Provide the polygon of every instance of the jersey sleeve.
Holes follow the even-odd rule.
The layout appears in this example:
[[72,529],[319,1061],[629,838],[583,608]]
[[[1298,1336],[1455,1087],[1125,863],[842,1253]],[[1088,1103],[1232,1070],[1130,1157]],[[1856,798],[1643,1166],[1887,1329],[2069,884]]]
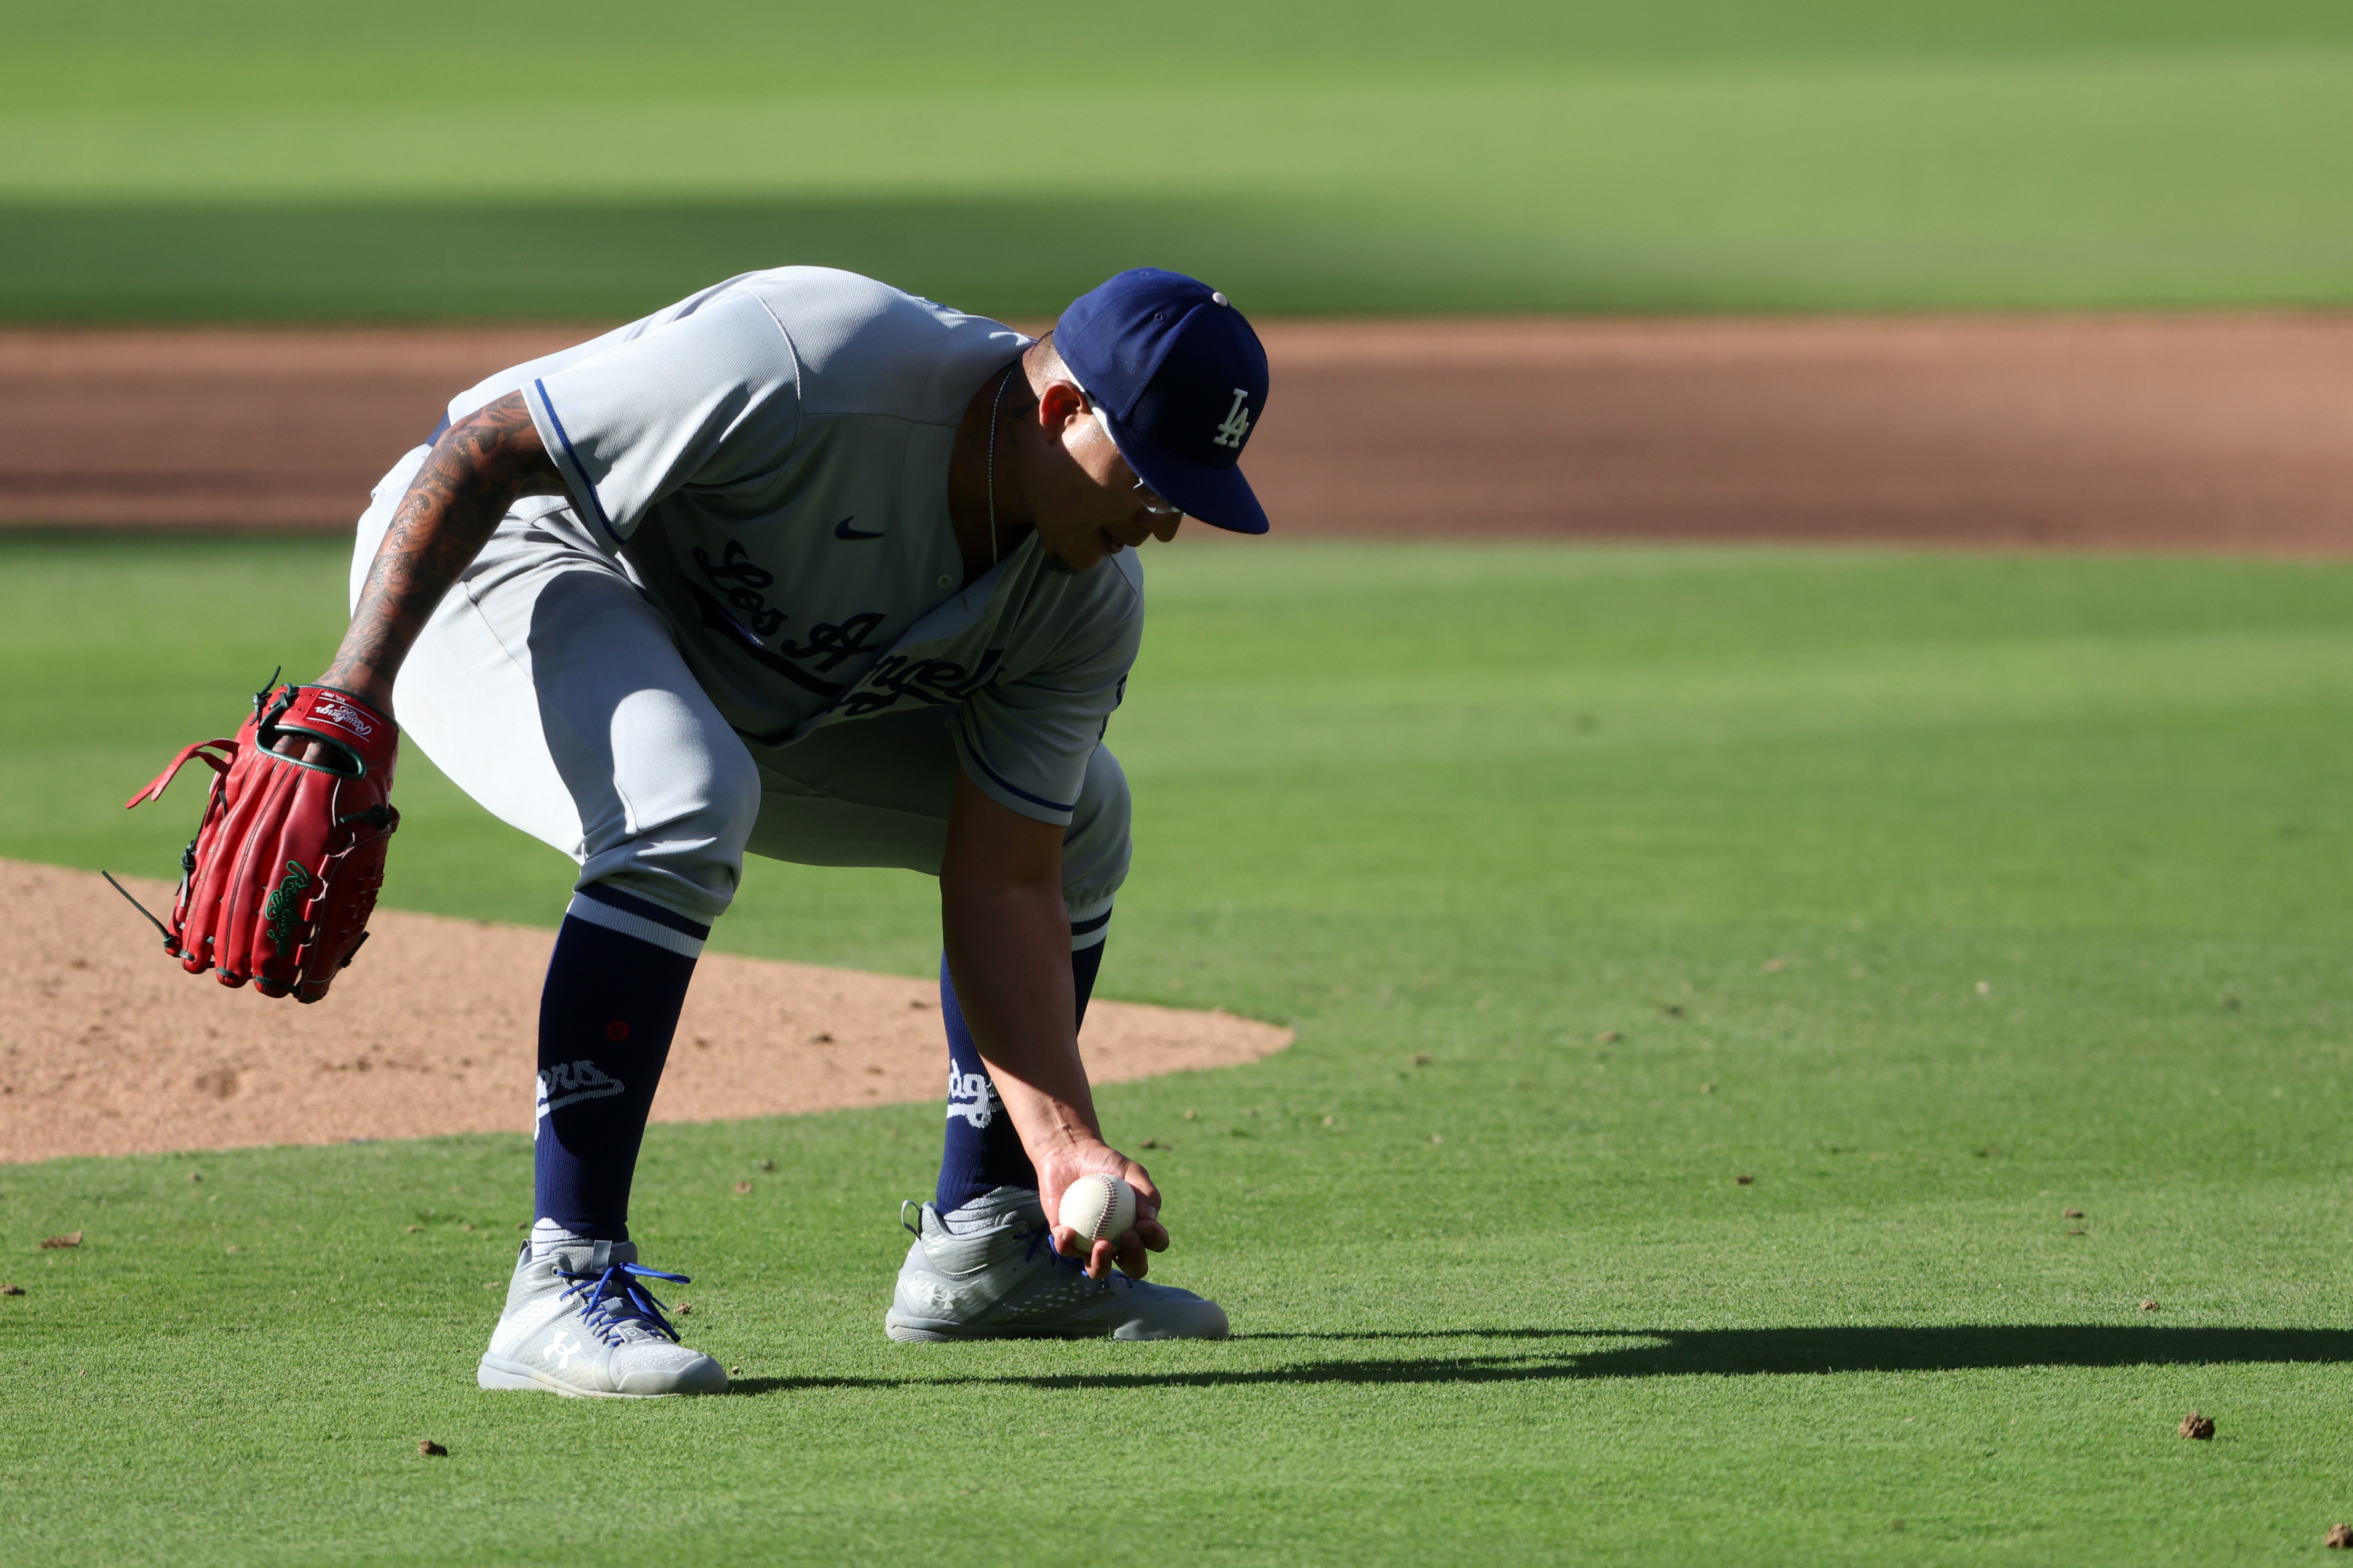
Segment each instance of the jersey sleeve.
[[521,388],[533,419],[583,519],[607,551],[618,552],[651,508],[686,484],[718,488],[756,482],[786,459],[797,433],[799,415],[797,361],[784,331],[755,295],[744,290],[722,297],[682,318],[599,353],[533,376]]
[[1122,562],[1103,563],[1096,571],[1118,581],[1117,589],[1066,634],[1036,667],[982,687],[960,703],[953,730],[959,760],[977,788],[1016,814],[1064,826],[1072,820],[1092,755],[1103,738],[1110,716],[1124,698],[1127,678],[1141,644],[1141,596]]

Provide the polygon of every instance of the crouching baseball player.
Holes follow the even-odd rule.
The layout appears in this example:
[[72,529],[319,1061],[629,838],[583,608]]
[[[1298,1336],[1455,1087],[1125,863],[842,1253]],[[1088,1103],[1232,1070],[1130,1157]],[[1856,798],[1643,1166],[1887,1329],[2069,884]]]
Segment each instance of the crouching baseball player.
[[[391,715],[477,801],[581,867],[546,975],[539,1027],[534,1226],[478,1373],[481,1386],[616,1397],[723,1391],[723,1368],[681,1343],[647,1282],[684,1279],[643,1265],[626,1225],[633,1167],[683,999],[707,933],[735,894],[745,851],[807,864],[907,868],[939,879],[944,942],[940,987],[950,1058],[944,1159],[884,1321],[904,1342],[1021,1336],[1222,1337],[1228,1321],[1216,1303],[1143,1278],[1169,1238],[1148,1173],[1103,1141],[1076,1041],[1130,854],[1127,785],[1103,737],[1137,650],[1144,610],[1136,546],[1173,537],[1184,515],[1246,534],[1269,526],[1237,464],[1269,391],[1265,354],[1242,314],[1201,282],[1156,268],[1124,272],[1072,303],[1042,341],[839,270],[793,267],[735,278],[605,336],[506,371],[452,400],[444,426],[386,474],[357,531],[351,630],[318,683],[267,694],[227,757],[174,917],[173,945],[188,967],[314,1000],[365,921],[293,925],[376,875],[390,825]],[[1092,1171],[1124,1176],[1140,1194],[1134,1228],[1093,1245],[1049,1223],[1068,1184]],[[311,868],[296,845],[303,819],[330,837]]]

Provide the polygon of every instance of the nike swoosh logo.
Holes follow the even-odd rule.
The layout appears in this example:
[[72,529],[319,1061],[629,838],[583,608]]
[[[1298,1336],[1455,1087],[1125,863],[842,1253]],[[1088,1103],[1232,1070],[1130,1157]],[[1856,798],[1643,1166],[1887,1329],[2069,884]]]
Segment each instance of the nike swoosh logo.
[[854,520],[853,514],[838,523],[834,531],[837,538],[847,541],[880,538],[884,535],[880,531],[870,531],[855,530],[849,526]]

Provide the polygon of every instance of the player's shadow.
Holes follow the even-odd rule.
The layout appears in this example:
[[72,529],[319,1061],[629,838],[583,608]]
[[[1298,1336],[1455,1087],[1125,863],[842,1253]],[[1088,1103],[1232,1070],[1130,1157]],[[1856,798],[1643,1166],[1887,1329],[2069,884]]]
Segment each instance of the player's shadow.
[[[1368,1342],[1427,1345],[1427,1354],[1317,1355],[1274,1367],[1074,1372],[1050,1374],[961,1373],[944,1364],[939,1375],[748,1378],[735,1384],[736,1392],[752,1394],[797,1390],[976,1384],[1057,1389],[1215,1388],[1272,1384],[1483,1384],[1701,1375],[1810,1375],[1865,1372],[2353,1362],[2353,1330],[2071,1325],[1959,1325],[1940,1327],[1821,1327],[1705,1330],[1579,1330],[1514,1329],[1239,1336],[1240,1342],[1345,1347]],[[1513,1348],[1489,1350],[1482,1343],[1501,1341]]]

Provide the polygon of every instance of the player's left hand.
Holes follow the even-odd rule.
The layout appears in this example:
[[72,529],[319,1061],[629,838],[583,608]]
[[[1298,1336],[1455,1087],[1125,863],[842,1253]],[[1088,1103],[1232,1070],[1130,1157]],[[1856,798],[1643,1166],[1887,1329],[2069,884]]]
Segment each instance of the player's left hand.
[[[1170,1237],[1157,1216],[1162,1200],[1146,1169],[1104,1142],[1092,1141],[1071,1144],[1033,1159],[1039,1174],[1040,1199],[1051,1225],[1054,1245],[1065,1257],[1086,1257],[1089,1277],[1101,1279],[1114,1262],[1130,1278],[1143,1279],[1149,1270],[1148,1251],[1166,1251]],[[1090,1247],[1079,1232],[1058,1222],[1062,1192],[1080,1177],[1092,1173],[1115,1176],[1127,1182],[1137,1194],[1137,1216],[1133,1227],[1115,1237],[1094,1241]]]
[[193,744],[126,804],[133,807],[161,795],[181,766],[200,757],[216,774],[196,837],[183,856],[184,873],[164,932],[166,950],[192,973],[216,968],[221,984],[238,987],[251,981],[263,994],[317,1002],[364,940],[382,879],[387,841],[399,818],[387,801],[396,759],[396,729],[388,717],[345,690],[319,685],[264,689],[237,735]]

